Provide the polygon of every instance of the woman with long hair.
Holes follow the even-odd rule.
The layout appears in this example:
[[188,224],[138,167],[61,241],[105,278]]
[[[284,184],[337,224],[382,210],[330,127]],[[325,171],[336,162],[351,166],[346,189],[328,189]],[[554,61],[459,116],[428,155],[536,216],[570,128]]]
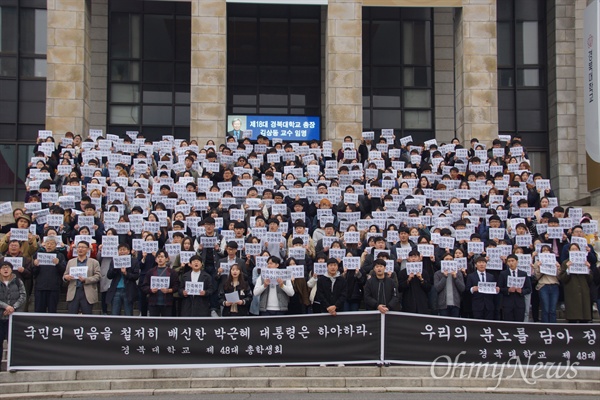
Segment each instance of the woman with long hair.
[[[229,274],[221,291],[220,290],[219,300],[222,307],[222,316],[245,316],[249,314],[249,309],[252,299],[252,292],[249,285],[244,278],[241,267],[237,264],[233,264],[230,268]],[[237,299],[233,299],[230,297],[235,297],[235,293],[237,293]]]

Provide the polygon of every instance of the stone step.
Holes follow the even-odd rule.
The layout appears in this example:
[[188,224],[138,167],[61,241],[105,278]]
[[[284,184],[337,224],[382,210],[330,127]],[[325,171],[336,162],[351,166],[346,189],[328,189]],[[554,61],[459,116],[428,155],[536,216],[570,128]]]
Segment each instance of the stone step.
[[600,370],[577,370],[577,375],[571,379],[559,376],[547,376],[532,378],[530,370],[525,370],[526,378],[520,376],[521,371],[509,368],[502,371],[503,378],[451,376],[444,367],[435,369],[419,366],[393,366],[389,367],[367,366],[332,367],[250,367],[195,369],[127,370],[55,371],[25,371],[14,373],[0,372],[0,398],[26,398],[40,398],[46,396],[64,396],[73,397],[80,393],[87,397],[95,395],[116,396],[127,394],[172,394],[252,392],[279,391],[318,392],[384,391],[405,392],[463,392],[528,393],[547,394],[570,393],[600,395]]
[[[215,368],[167,369],[107,370],[72,370],[50,371],[19,371],[15,373],[0,372],[0,384],[54,381],[121,380],[172,379],[233,378],[237,379],[248,378],[317,378],[321,377],[353,379],[382,378],[386,379],[405,378],[420,378],[424,379],[436,377],[443,379],[457,378],[462,379],[482,379],[493,372],[497,375],[498,371],[473,368],[473,370],[456,368],[437,367],[433,369],[427,366],[346,366],[342,367],[332,366],[321,367],[313,366],[302,367],[296,366],[287,367],[249,367]],[[575,379],[583,381],[595,381],[600,382],[600,369],[577,369]],[[532,369],[518,369],[507,367],[502,370],[502,377],[514,379],[524,374],[527,378],[532,378]],[[560,374],[557,380],[565,380]]]
[[480,392],[543,393],[551,393],[558,392],[600,395],[600,382],[591,380],[555,380],[549,379],[539,380],[534,384],[518,379],[497,380],[493,379],[447,379],[382,377],[376,378],[308,377],[230,378],[221,379],[207,378],[132,379],[102,380],[71,380],[59,381],[6,383],[0,384],[0,398],[6,398],[18,394],[44,394],[69,393],[72,397],[74,392],[85,393],[88,398],[92,392],[104,395],[119,393],[143,392],[147,391],[167,393],[167,391],[183,393],[190,393],[191,390],[200,393],[219,391],[251,392],[256,391],[284,391],[295,390],[307,392],[311,391],[330,392],[361,391],[398,391],[403,392],[426,391]]

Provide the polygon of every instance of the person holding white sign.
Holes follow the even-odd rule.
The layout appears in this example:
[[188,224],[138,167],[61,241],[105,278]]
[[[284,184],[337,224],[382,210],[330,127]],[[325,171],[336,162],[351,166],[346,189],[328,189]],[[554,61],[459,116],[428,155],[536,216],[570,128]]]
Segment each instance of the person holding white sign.
[[439,316],[460,317],[461,294],[465,291],[465,284],[463,274],[459,272],[456,264],[454,263],[452,268],[444,269],[444,261],[450,261],[454,262],[454,258],[451,253],[447,253],[442,256],[442,270],[435,271],[434,278],[434,288],[437,294],[437,302],[438,312]]
[[[77,257],[68,261],[64,275],[63,280],[68,282],[67,299],[68,303],[68,311],[72,314],[77,314],[81,311],[82,314],[92,314],[93,305],[98,302],[98,284],[101,278],[100,266],[98,261],[88,256],[90,246],[88,242],[84,241],[80,241],[77,245]],[[76,278],[70,274],[70,270],[75,267],[87,267],[87,276],[80,276]]]
[[[201,256],[197,255],[193,255],[190,259],[189,263],[191,270],[183,274],[180,279],[179,290],[179,295],[183,298],[181,306],[181,316],[208,317],[211,315],[211,310],[210,297],[214,291],[213,280],[211,276],[203,270],[203,265]],[[196,294],[189,293],[186,283],[192,283],[196,284],[201,283],[202,289]]]
[[222,307],[222,316],[247,316],[249,313],[249,309],[252,299],[252,291],[239,265],[233,264],[230,269],[227,279],[220,292],[219,300]]
[[[585,234],[581,225],[575,225],[571,230],[571,241],[575,243],[575,239],[572,239],[573,237],[582,239],[582,243],[584,239],[586,243],[585,247],[580,245],[582,251],[586,252],[587,261],[592,265],[596,265],[598,261],[597,255],[593,248],[587,241]],[[568,246],[564,246],[561,252],[559,263],[569,259],[569,253]]]
[[[288,309],[289,300],[294,294],[294,290],[290,280],[283,280],[279,277],[275,283],[266,277],[263,281],[262,273],[258,278],[256,282],[253,294],[260,298],[260,315],[285,315]],[[272,269],[278,269],[282,261],[277,256],[270,256],[267,261],[267,268]]]
[[56,251],[56,237],[45,237],[44,246],[40,248],[34,257],[33,266],[33,274],[35,281],[35,312],[44,313],[56,313],[59,300],[59,296],[62,283],[62,278],[66,268],[66,260],[64,255],[60,252]]
[[498,285],[502,294],[502,319],[505,321],[524,321],[526,307],[525,296],[531,293],[532,289],[530,279],[524,271],[518,269],[518,258],[515,254],[511,254],[507,258],[506,262],[508,269],[501,272],[499,276]]
[[[586,260],[583,265],[577,265],[567,258],[561,265],[558,277],[564,288],[565,317],[569,322],[580,323],[592,322],[592,312],[590,292],[590,285],[592,284],[591,267],[590,263]],[[573,243],[568,246],[568,252],[573,252],[580,251],[579,245]]]
[[326,312],[333,316],[337,315],[337,311],[343,311],[344,304],[346,300],[347,284],[346,279],[340,275],[338,259],[330,258],[327,261],[327,275],[319,276],[317,284],[317,289],[315,303],[318,303],[322,312]]
[[[536,261],[533,266],[534,273],[537,280],[537,284],[535,288],[538,292],[539,296],[540,304],[542,308],[541,321],[545,323],[556,323],[556,310],[559,297],[559,287],[560,283],[557,276],[561,265],[556,261],[556,257],[554,257],[554,265],[542,265],[541,260]],[[549,245],[543,245],[540,252],[548,254],[552,253],[551,249]]]
[[421,263],[421,271],[416,273],[412,271],[409,273],[408,268],[401,269],[398,278],[398,282],[399,292],[402,293],[402,308],[403,312],[423,314],[429,314],[429,307],[428,294],[431,289],[430,278],[428,271],[422,269],[422,258],[418,250],[414,249],[409,252],[407,263]]
[[[177,291],[179,287],[179,282],[176,271],[168,267],[167,263],[169,259],[168,253],[162,249],[156,252],[155,262],[157,264],[146,274],[144,282],[141,287],[142,292],[147,295],[149,316],[172,316],[173,293]],[[168,278],[169,282],[167,286],[160,289],[152,286],[152,277]]]
[[[140,273],[139,263],[132,257],[130,248],[127,243],[121,243],[118,247],[118,257],[115,257],[110,264],[106,277],[112,281],[106,295],[106,303],[111,305],[111,315],[121,315],[121,307],[124,311],[124,315],[133,316],[133,305],[137,295],[137,283]],[[115,265],[117,262],[124,265]],[[129,266],[126,265],[128,260]]]
[[[20,249],[24,256],[28,257],[32,257],[38,249],[38,244],[37,237],[30,232],[29,232],[27,236],[27,240],[19,241]],[[24,214],[16,218],[16,229],[25,229],[29,230],[31,224],[31,220],[29,216]],[[0,241],[0,253],[4,253],[8,250],[8,246],[11,239],[11,233],[9,230]]]
[[473,318],[477,319],[494,320],[495,308],[495,296],[499,291],[499,287],[496,286],[496,294],[489,293],[483,293],[479,290],[480,283],[495,283],[494,276],[490,273],[486,272],[487,261],[485,257],[480,256],[475,260],[476,271],[468,275],[466,287],[472,294],[472,310]]

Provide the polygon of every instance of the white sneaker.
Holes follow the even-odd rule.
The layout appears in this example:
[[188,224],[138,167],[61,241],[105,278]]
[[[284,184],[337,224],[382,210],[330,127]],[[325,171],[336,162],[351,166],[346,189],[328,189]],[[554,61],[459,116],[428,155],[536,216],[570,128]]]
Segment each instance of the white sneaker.
[[218,313],[214,310],[212,310],[211,313],[211,317],[216,318],[220,317],[219,316]]

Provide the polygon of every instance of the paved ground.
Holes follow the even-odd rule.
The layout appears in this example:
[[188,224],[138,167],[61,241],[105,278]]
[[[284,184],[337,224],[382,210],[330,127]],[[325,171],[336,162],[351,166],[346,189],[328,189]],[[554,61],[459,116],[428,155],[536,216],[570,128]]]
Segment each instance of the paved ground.
[[[399,399],[406,400],[427,400],[431,399],[440,400],[480,400],[484,399],[495,400],[513,400],[518,397],[521,400],[539,400],[552,399],[553,396],[532,395],[488,394],[467,394],[463,393],[455,394],[433,393],[416,394],[404,393],[336,393],[332,394],[302,393],[277,394],[269,393],[255,393],[253,394],[229,394],[213,395],[209,394],[195,395],[176,395],[177,400],[196,400],[200,398],[203,400],[364,400],[368,398],[372,400],[395,400]],[[171,395],[167,396],[128,396],[123,398],[127,400],[172,400],[174,396]],[[598,398],[591,396],[582,396],[575,395],[568,396],[568,400],[591,400]],[[90,400],[94,398],[74,398],[70,400]]]

